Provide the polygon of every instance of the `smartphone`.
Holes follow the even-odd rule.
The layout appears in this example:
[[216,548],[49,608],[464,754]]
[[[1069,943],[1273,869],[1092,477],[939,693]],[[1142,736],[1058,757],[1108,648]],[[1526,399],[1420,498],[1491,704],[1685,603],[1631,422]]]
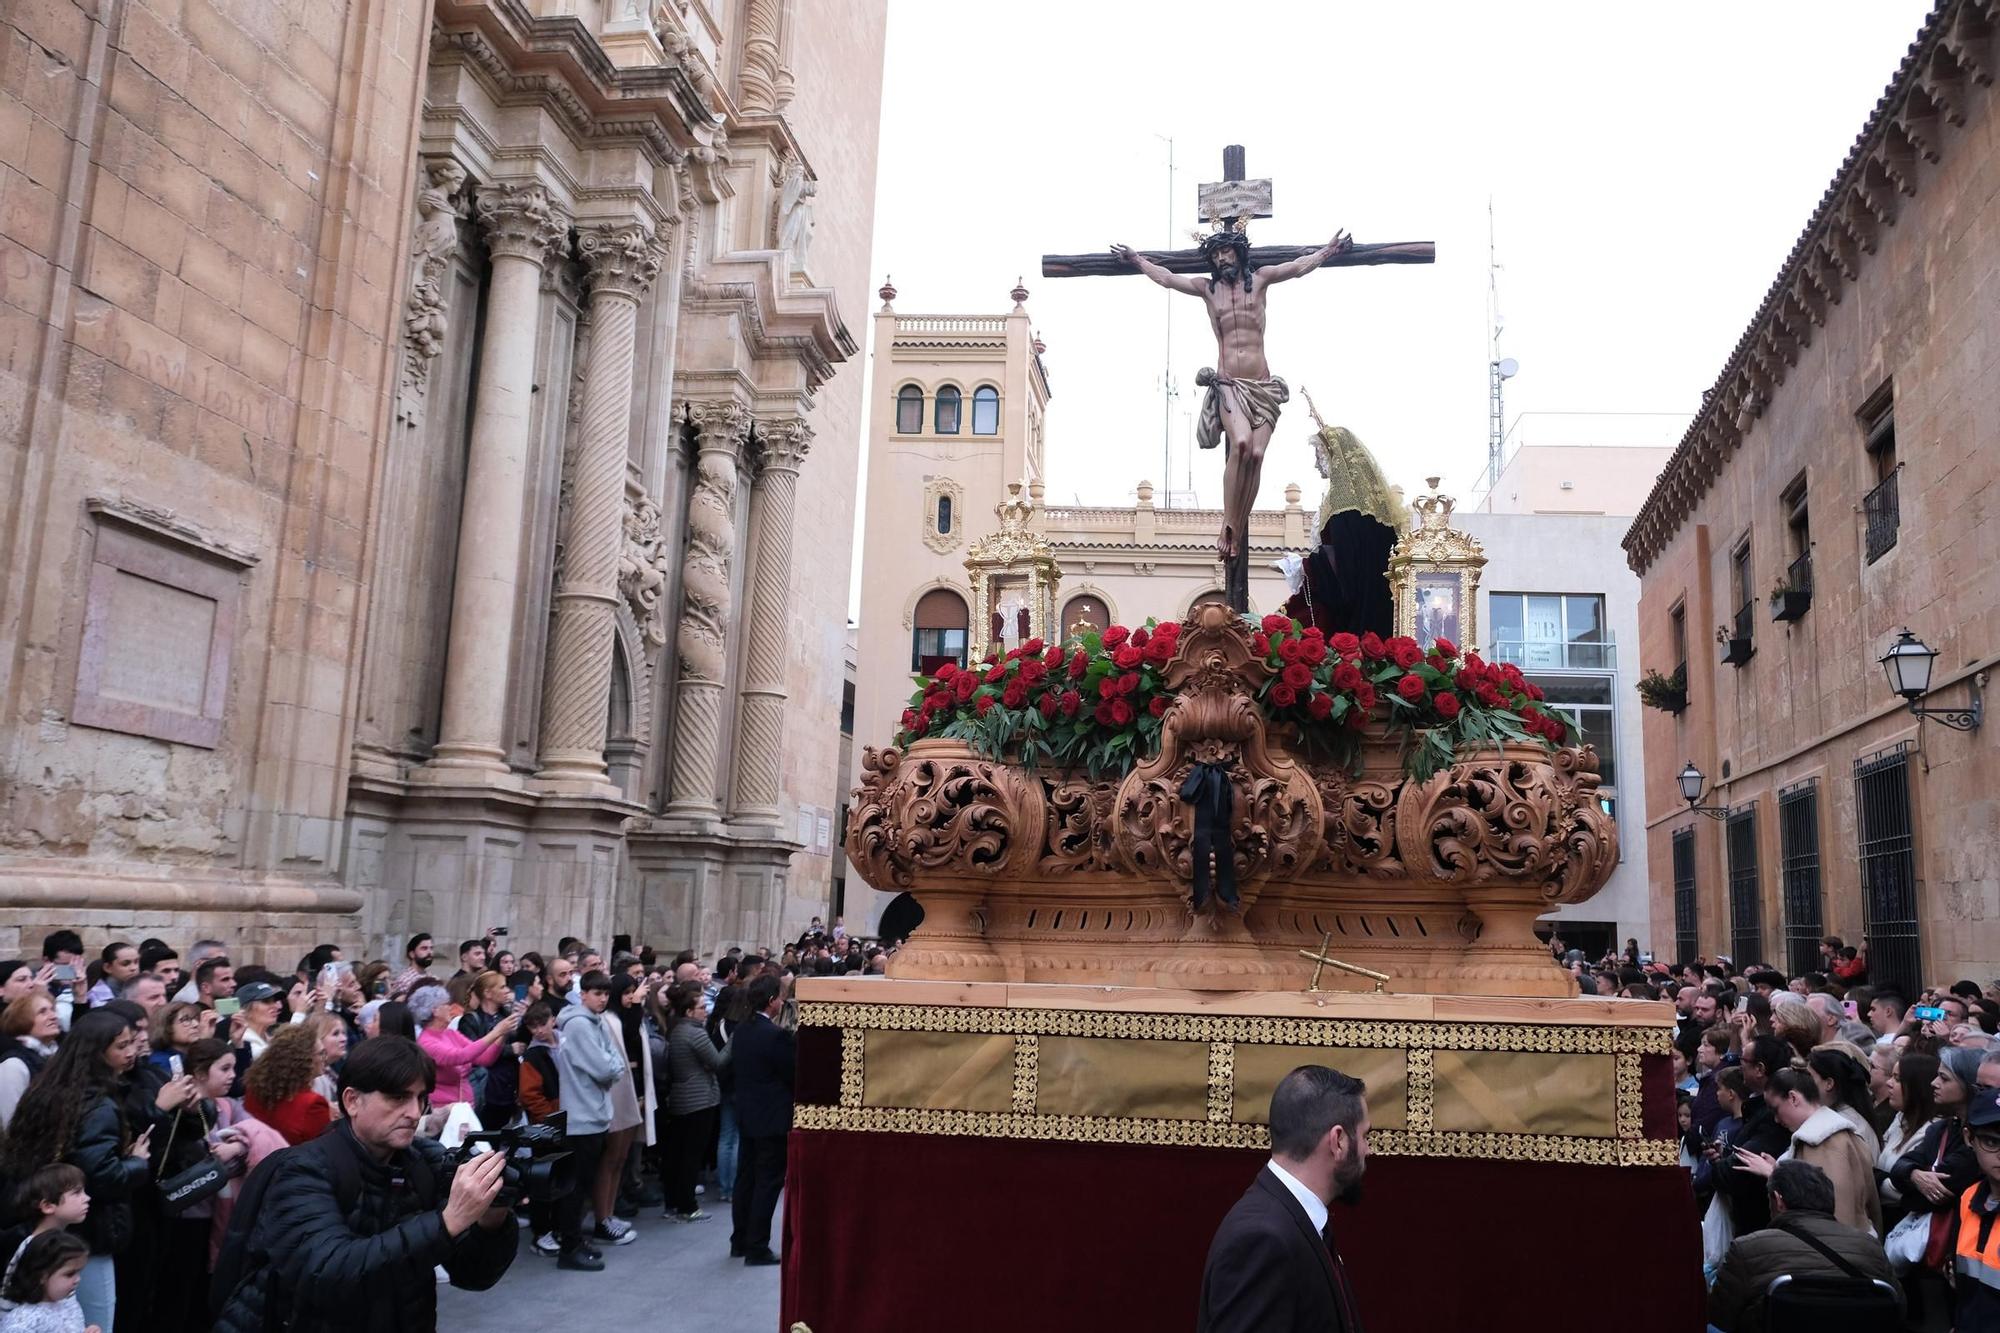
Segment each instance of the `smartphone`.
[[176,1053],[169,1056],[169,1066],[172,1079],[180,1079],[183,1075],[183,1057]]
[[1739,1014],[1747,1011],[1747,1007],[1748,995],[1739,995],[1735,1001],[1734,1011]]
[[223,1017],[232,1016],[239,1012],[241,1006],[239,1001],[233,997],[223,997],[216,1000],[214,1006],[215,1013]]
[[509,935],[509,928],[505,926],[493,927],[491,932],[494,937],[499,937],[503,938]]
[[516,1003],[526,1003],[529,989],[529,984],[518,984],[512,987]]
[[1858,1011],[1857,1002],[1850,1000],[1842,1001],[1842,1011],[1849,1020],[1858,1020]]
[[56,965],[53,975],[56,980],[64,982],[74,982],[78,974],[73,964],[65,964]]
[[1946,1012],[1939,1006],[1918,1006],[1911,1009],[1911,1014],[1920,1021],[1933,1022],[1940,1022],[1946,1019]]

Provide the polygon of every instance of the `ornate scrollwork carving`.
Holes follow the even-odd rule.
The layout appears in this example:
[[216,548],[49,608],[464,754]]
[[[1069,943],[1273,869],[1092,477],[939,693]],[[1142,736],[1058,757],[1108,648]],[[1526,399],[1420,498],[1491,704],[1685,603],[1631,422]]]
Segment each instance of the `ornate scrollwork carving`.
[[1294,760],[1268,744],[1264,721],[1249,690],[1268,667],[1252,655],[1239,621],[1225,608],[1209,604],[1192,620],[1166,673],[1168,686],[1180,691],[1165,713],[1159,752],[1128,775],[1120,789],[1113,817],[1115,848],[1130,874],[1171,880],[1193,907],[1195,810],[1181,798],[1182,785],[1195,764],[1225,765],[1231,800],[1229,834],[1235,873],[1245,907],[1252,903],[1255,884],[1274,875],[1293,876],[1313,862],[1321,837],[1319,796],[1310,777]]
[[624,523],[624,542],[619,567],[618,584],[649,651],[665,644],[665,617],[661,602],[666,585],[665,557],[662,548],[661,513],[651,498],[643,493],[628,497]]
[[1548,752],[1535,745],[1509,745],[1505,749],[1472,753],[1422,783],[1406,782],[1397,811],[1400,856],[1412,873],[1436,881],[1461,885],[1499,881],[1542,883],[1565,857],[1564,847],[1579,823],[1579,812],[1569,796],[1575,785],[1559,783]]
[[848,855],[872,885],[912,886],[920,874],[930,877],[990,877],[1029,871],[1041,846],[1042,802],[1040,783],[1013,766],[979,759],[952,742],[920,742],[911,752],[868,747],[862,756],[863,782],[856,792],[847,841]]
[[1053,781],[1047,794],[1046,842],[1037,868],[1044,874],[1065,874],[1116,871],[1118,863],[1112,842],[1112,817],[1120,785],[1112,781]]

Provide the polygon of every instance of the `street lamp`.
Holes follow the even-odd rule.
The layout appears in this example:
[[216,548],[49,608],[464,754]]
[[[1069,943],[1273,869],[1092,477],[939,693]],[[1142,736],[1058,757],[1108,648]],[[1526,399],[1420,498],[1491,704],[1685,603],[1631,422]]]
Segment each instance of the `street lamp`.
[[1972,732],[1981,725],[1984,701],[1979,693],[1984,673],[1972,681],[1973,696],[1970,708],[1950,709],[1925,709],[1917,702],[1929,692],[1933,664],[1939,652],[1915,637],[1906,626],[1880,660],[1892,691],[1904,698],[1911,713],[1919,718],[1930,718],[1956,730]]
[[1717,820],[1726,820],[1730,814],[1728,806],[1704,806],[1699,804],[1705,783],[1705,776],[1690,760],[1677,779],[1681,794],[1688,804],[1690,812],[1704,815]]

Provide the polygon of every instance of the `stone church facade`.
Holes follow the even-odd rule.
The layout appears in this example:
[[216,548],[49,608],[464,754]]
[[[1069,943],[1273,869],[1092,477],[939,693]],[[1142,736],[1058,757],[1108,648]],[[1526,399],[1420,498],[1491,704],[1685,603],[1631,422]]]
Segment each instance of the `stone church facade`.
[[867,293],[885,4],[757,0],[29,0],[0,13],[0,534],[0,954],[62,924],[187,940],[211,934],[287,962],[318,938],[389,954],[414,930],[453,939],[504,924],[522,948],[623,932],[665,948],[773,941],[822,909],[832,864],[814,814],[835,786],[844,616],[862,410],[858,339],[844,321]]

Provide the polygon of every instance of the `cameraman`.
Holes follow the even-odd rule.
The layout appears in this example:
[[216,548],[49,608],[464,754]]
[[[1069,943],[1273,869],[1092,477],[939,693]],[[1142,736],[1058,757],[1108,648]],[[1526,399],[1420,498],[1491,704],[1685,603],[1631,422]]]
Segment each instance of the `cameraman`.
[[441,1146],[415,1135],[435,1082],[434,1064],[415,1042],[385,1035],[366,1041],[347,1058],[338,1083],[343,1116],[327,1134],[274,1155],[245,1183],[217,1267],[217,1291],[225,1291],[216,1333],[254,1333],[279,1326],[301,1333],[329,1330],[434,1330],[436,1326],[436,1266],[443,1266],[456,1286],[477,1291],[491,1288],[512,1265],[518,1231],[508,1210],[493,1205],[502,1185],[503,1154],[488,1152],[454,1171]]

